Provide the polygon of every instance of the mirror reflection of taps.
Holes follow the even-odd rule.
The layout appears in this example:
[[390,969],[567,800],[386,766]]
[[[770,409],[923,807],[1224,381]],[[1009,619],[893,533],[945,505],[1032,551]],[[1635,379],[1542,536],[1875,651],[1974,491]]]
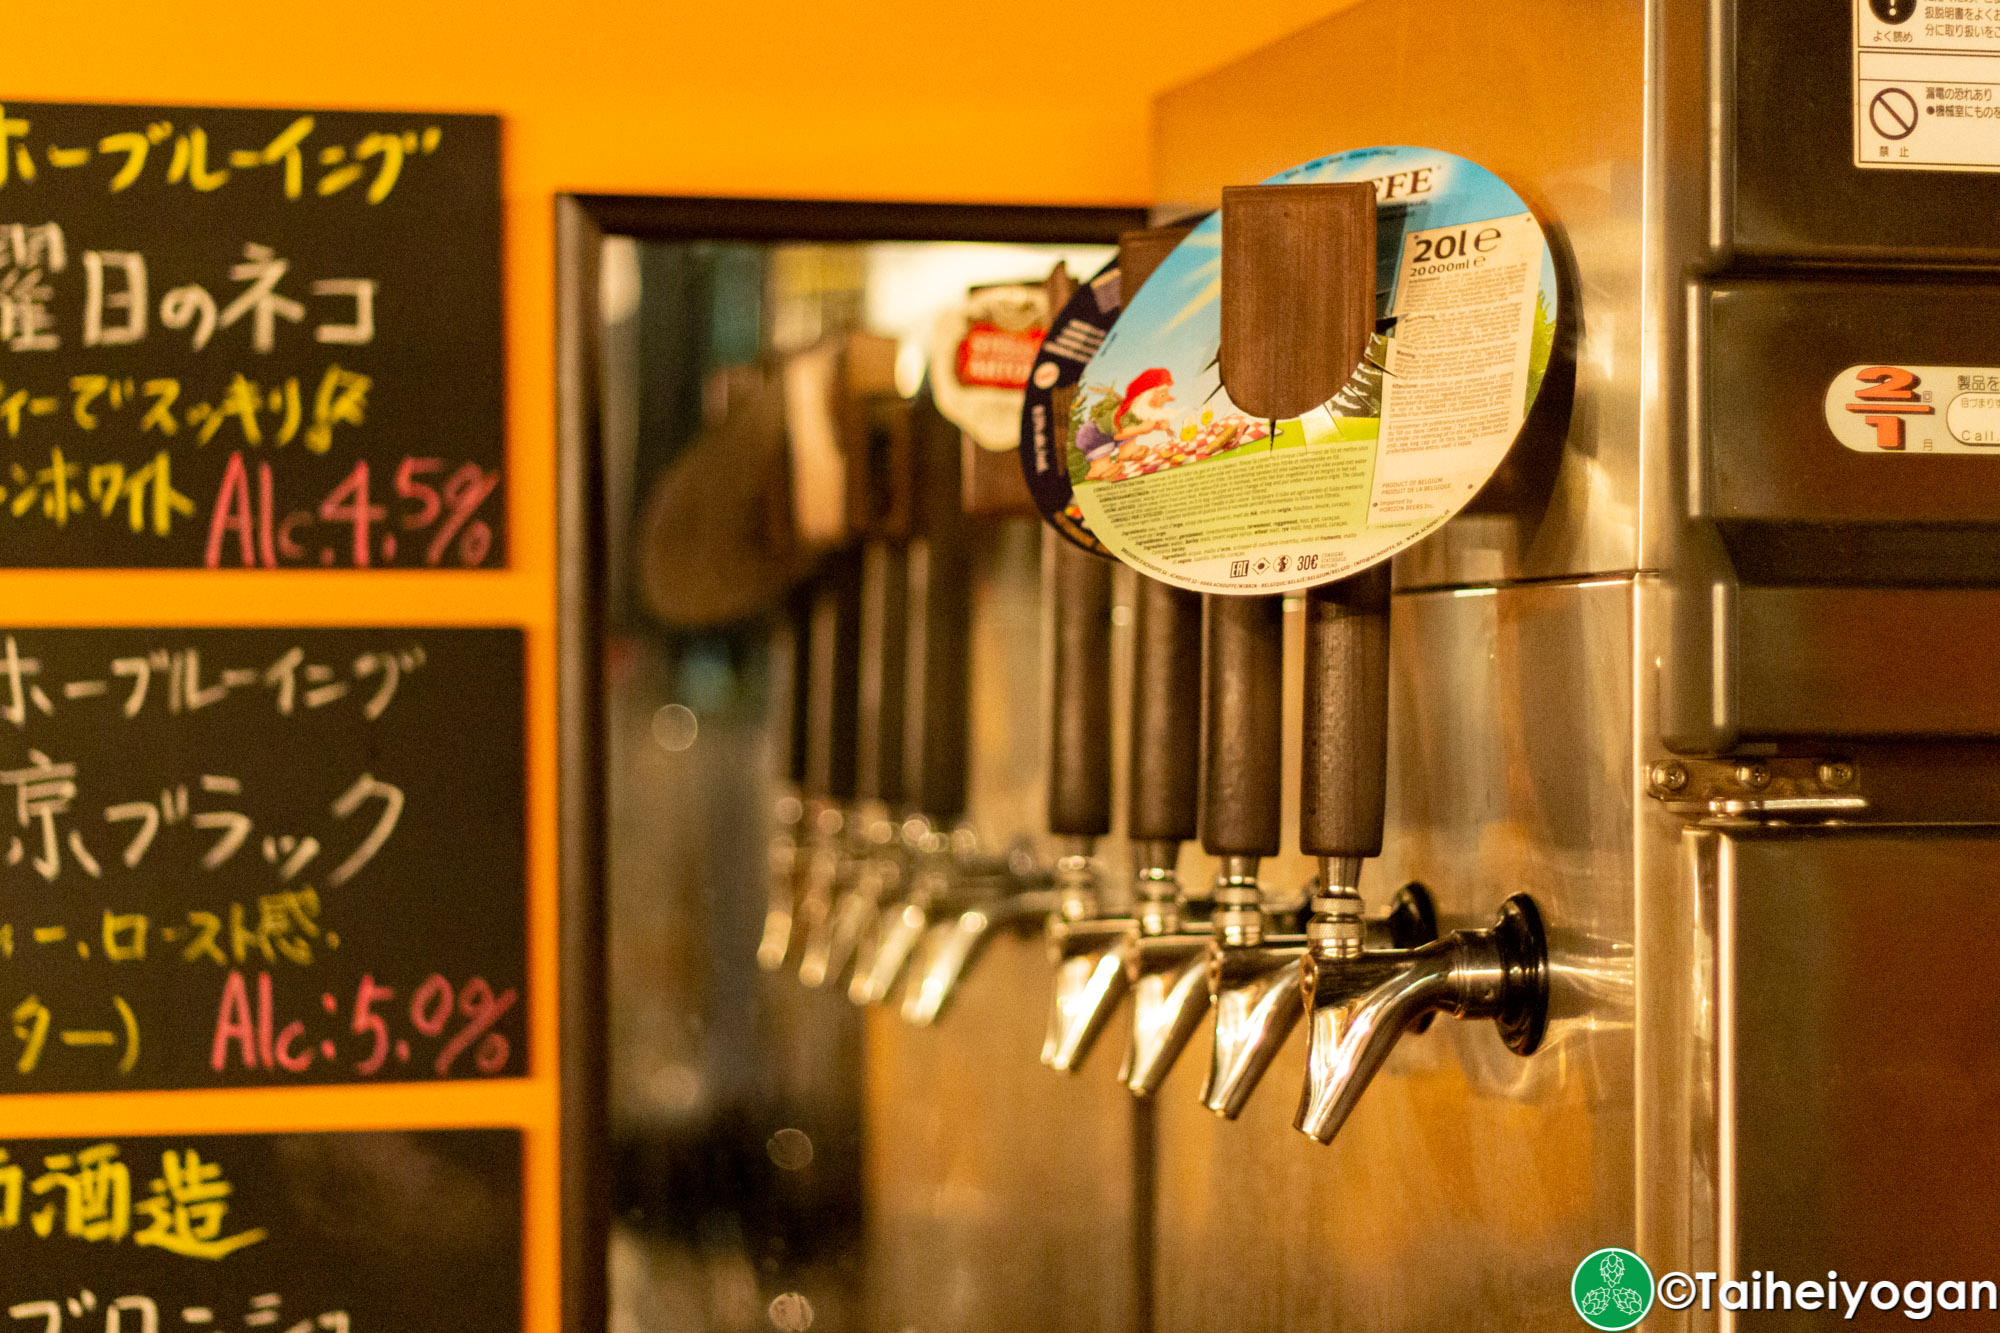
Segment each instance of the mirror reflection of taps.
[[908,976],[903,984],[900,1012],[904,1020],[918,1026],[930,1026],[943,1016],[965,977],[987,945],[1001,933],[1028,935],[1038,932],[1058,901],[1048,872],[1037,867],[1031,846],[1025,843],[1016,846],[1003,864],[972,857],[956,868],[956,876],[938,883],[938,896],[923,903],[913,897],[898,920],[899,938],[913,940],[913,949],[907,955]]

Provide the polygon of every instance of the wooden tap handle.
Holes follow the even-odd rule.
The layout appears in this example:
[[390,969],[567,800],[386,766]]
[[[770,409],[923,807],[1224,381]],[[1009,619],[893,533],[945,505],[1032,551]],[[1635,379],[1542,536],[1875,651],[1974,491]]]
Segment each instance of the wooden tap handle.
[[1113,595],[1112,564],[1049,532],[1044,536],[1053,555],[1053,628],[1054,686],[1051,702],[1051,748],[1047,806],[1048,831],[1058,836],[1097,837],[1109,833],[1111,825],[1111,615]]
[[1384,829],[1386,789],[1390,571],[1386,561],[1358,575],[1309,590],[1306,596],[1304,714],[1301,759],[1301,851],[1311,857],[1370,857],[1380,854]]
[[913,480],[912,537],[906,554],[907,628],[905,668],[904,787],[907,803],[942,825],[956,820],[967,808],[971,586],[970,526],[960,507],[960,437],[958,429],[941,416],[926,394],[912,405]]
[[1375,192],[1367,183],[1231,186],[1222,193],[1220,377],[1231,402],[1248,414],[1270,420],[1293,419],[1331,399],[1359,365],[1375,322]]
[[1186,841],[1197,836],[1201,744],[1202,652],[1202,596],[1141,575],[1137,580],[1134,614],[1134,642],[1127,833],[1134,840]]
[[1195,224],[1191,222],[1123,232],[1118,238],[1118,262],[1120,278],[1120,304],[1127,307],[1147,280],[1172,251],[1194,228]]
[[861,575],[857,791],[862,799],[884,802],[893,809],[902,805],[905,796],[903,739],[906,717],[907,602],[908,584],[906,549],[900,541],[872,540],[863,547]]
[[860,560],[857,551],[834,554],[823,568],[812,603],[808,657],[807,771],[804,789],[808,795],[835,801],[851,801],[856,795],[859,692],[858,668],[860,625]]
[[1204,778],[1202,796],[1201,842],[1215,856],[1271,856],[1279,850],[1280,825],[1283,628],[1281,597],[1208,595],[1204,599]]
[[774,628],[771,644],[771,723],[774,740],[784,747],[786,781],[801,791],[807,775],[810,617],[812,601],[810,584],[793,590],[786,600],[783,617]]
[[[1229,398],[1244,411],[1271,419],[1292,419],[1332,398],[1357,367],[1375,323],[1375,192],[1365,183],[1241,187],[1224,190],[1222,228],[1220,373]],[[1385,814],[1389,572],[1387,563],[1308,593],[1301,798],[1301,849],[1311,856],[1360,857],[1380,854]]]

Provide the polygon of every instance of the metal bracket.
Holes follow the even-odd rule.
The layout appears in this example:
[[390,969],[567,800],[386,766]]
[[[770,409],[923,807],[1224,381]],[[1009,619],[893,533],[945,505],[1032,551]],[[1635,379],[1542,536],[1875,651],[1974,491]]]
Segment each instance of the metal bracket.
[[1652,762],[1646,769],[1647,793],[1683,818],[1740,821],[1830,822],[1859,815],[1868,808],[1859,766],[1850,758],[1759,756],[1710,759],[1667,758]]

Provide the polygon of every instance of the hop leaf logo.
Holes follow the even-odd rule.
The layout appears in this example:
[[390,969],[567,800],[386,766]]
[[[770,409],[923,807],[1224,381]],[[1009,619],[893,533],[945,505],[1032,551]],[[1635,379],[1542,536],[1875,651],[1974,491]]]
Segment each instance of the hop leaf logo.
[[1622,1249],[1604,1249],[1587,1256],[1577,1267],[1572,1280],[1572,1301],[1579,1315],[1591,1328],[1613,1331],[1628,1329],[1639,1322],[1650,1309],[1655,1295],[1652,1275],[1638,1255]]

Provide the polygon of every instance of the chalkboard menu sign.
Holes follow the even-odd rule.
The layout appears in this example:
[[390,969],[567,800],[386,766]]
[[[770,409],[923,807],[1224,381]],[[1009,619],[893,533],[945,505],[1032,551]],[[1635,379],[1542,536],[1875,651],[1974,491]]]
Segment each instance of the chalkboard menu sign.
[[76,567],[489,567],[507,564],[502,383],[498,122],[493,116],[9,103],[0,106],[0,565]]
[[523,635],[516,629],[0,629],[0,1092],[517,1077],[526,1073]]
[[0,1305],[20,1333],[259,1333],[354,1333],[385,1329],[515,1331],[521,1330],[521,1135],[512,1129],[454,1131],[142,1137],[72,1140],[0,1139]]

